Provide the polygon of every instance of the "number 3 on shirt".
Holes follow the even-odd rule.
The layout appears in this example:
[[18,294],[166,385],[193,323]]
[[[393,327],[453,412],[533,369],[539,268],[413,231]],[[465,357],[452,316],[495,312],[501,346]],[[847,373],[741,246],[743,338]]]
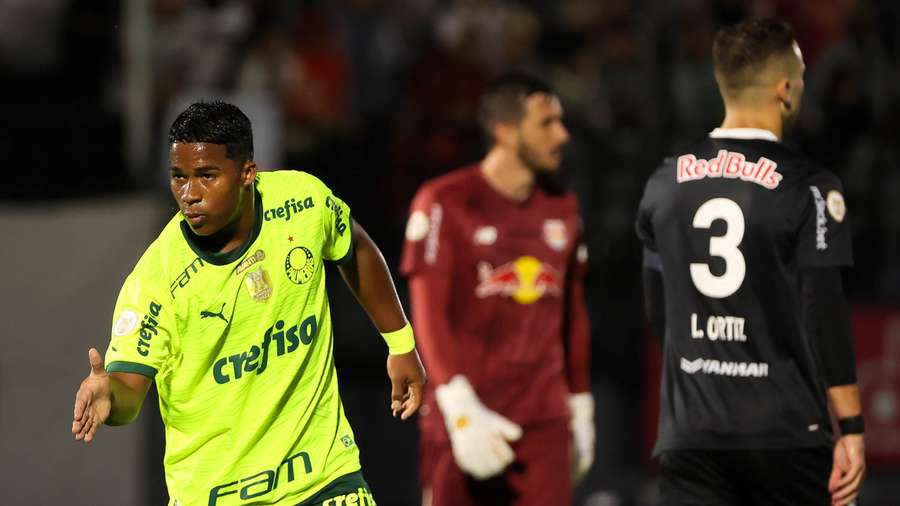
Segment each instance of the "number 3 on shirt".
[[712,273],[707,263],[690,263],[691,278],[696,287],[703,295],[713,298],[725,298],[736,292],[740,287],[744,279],[746,271],[745,259],[738,247],[742,240],[745,229],[745,220],[740,206],[732,200],[725,198],[713,198],[702,204],[695,213],[692,224],[694,228],[709,229],[713,221],[720,219],[726,222],[726,231],[724,235],[711,237],[709,243],[709,255],[722,258],[725,262],[725,272],[718,276]]

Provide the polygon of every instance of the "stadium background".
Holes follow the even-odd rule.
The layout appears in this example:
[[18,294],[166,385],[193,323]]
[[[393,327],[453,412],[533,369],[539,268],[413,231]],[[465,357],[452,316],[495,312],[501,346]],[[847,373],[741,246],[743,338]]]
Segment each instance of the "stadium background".
[[[900,506],[900,145],[896,142],[900,118],[900,4],[892,0],[642,0],[334,0],[330,1],[138,0],[8,0],[0,2],[1,156],[5,166],[0,187],[0,262],[2,266],[0,382],[0,485],[4,504],[158,505],[166,499],[160,460],[164,443],[154,399],[148,400],[137,425],[103,430],[92,448],[73,442],[69,430],[72,397],[87,368],[86,347],[106,348],[111,312],[121,281],[175,207],[165,189],[165,131],[174,114],[195,98],[223,98],[239,104],[253,119],[258,160],[264,168],[301,168],[319,176],[344,198],[396,268],[409,199],[421,181],[479,158],[483,145],[472,115],[479,90],[497,72],[508,69],[530,70],[553,83],[562,99],[573,141],[567,152],[564,175],[582,198],[591,254],[589,302],[593,324],[593,390],[597,399],[598,450],[595,467],[578,490],[578,504],[597,506],[654,505],[653,463],[645,459],[654,428],[655,351],[642,322],[639,275],[640,249],[631,227],[645,177],[665,153],[718,125],[722,111],[711,70],[710,43],[717,26],[753,15],[779,14],[793,23],[808,64],[807,89],[799,128],[789,139],[842,176],[853,223],[856,265],[845,281],[855,308],[859,370],[869,430],[870,475],[861,504]],[[332,287],[338,362],[346,408],[362,447],[364,470],[382,505],[417,505],[416,429],[389,419],[383,343],[345,288],[337,281]]]

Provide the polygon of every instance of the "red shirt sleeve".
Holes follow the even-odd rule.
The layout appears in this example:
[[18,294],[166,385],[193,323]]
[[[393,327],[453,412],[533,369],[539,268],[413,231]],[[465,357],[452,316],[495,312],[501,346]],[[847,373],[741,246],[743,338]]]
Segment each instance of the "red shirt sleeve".
[[452,268],[451,233],[445,218],[445,207],[432,188],[426,184],[418,191],[411,204],[405,232],[405,239],[401,262],[400,271],[404,276],[411,277],[418,274],[429,273],[448,274]]
[[460,371],[448,310],[450,303],[452,285],[453,249],[452,231],[445,219],[445,205],[427,184],[420,189],[412,203],[407,224],[400,270],[409,280],[413,322],[418,347],[427,368],[430,382],[435,385],[443,384]]
[[588,261],[587,245],[580,241],[573,254],[570,265],[566,297],[566,326],[564,334],[564,342],[566,354],[566,367],[568,383],[572,393],[586,392],[590,390],[590,324],[584,296],[584,279],[587,273]]

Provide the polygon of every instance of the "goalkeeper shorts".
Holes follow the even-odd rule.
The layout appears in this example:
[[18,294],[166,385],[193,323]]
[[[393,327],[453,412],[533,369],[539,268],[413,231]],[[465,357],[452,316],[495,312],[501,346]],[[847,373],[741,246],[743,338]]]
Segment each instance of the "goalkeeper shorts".
[[446,436],[426,432],[422,433],[420,452],[420,469],[423,485],[423,506],[561,506],[570,505],[572,501],[571,468],[571,435],[567,422],[549,422],[538,425],[524,426],[522,439],[510,445],[516,456],[514,462],[500,475],[480,482],[463,473],[456,464]]

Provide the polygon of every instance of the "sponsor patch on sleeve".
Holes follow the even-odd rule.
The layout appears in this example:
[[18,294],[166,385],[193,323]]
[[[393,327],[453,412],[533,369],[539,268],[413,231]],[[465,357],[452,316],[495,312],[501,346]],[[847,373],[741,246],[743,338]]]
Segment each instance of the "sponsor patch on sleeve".
[[129,309],[125,309],[120,315],[113,326],[113,332],[114,336],[119,337],[127,335],[133,332],[137,325],[139,318],[135,312]]
[[826,199],[827,209],[832,218],[839,223],[844,220],[846,213],[846,206],[842,194],[836,190],[832,190],[828,192]]
[[422,240],[427,236],[429,229],[429,220],[425,213],[419,210],[415,210],[410,216],[408,220],[405,232],[406,239],[411,242],[417,242]]

